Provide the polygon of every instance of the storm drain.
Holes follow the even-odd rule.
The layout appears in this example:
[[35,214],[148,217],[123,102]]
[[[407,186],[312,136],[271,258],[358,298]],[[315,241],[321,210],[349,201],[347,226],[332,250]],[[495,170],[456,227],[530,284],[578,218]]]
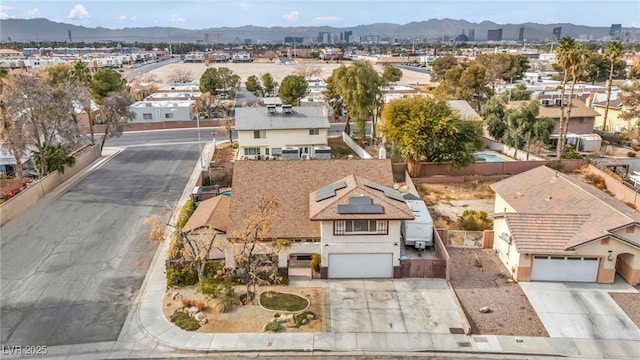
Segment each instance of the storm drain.
[[464,329],[462,328],[449,328],[450,333],[453,334],[464,334]]
[[471,347],[471,343],[469,342],[457,342],[458,346],[461,347]]

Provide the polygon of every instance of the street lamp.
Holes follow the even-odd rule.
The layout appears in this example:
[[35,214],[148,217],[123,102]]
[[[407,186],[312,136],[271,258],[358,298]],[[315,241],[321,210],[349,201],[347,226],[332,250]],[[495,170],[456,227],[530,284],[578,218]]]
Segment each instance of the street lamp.
[[201,162],[201,167],[203,171],[205,168],[204,161],[204,157],[202,153],[202,147],[200,129],[200,117],[199,112],[196,113],[197,129],[198,139],[199,151]]

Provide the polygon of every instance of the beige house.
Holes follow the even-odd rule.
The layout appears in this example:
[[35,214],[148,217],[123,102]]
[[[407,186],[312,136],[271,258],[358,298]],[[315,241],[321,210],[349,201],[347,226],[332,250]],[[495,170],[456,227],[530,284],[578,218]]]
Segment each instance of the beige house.
[[[637,124],[630,122],[619,117],[622,111],[622,103],[620,99],[610,100],[609,108],[607,116],[607,125],[608,131],[619,132],[627,130],[636,126]],[[598,102],[592,104],[593,109],[601,115],[598,120],[596,127],[602,130],[604,116],[606,108],[606,102]]]
[[[568,120],[568,133],[579,134],[589,134],[593,133],[594,126],[596,123],[596,119],[600,114],[586,105],[583,101],[573,98],[570,116]],[[539,113],[539,117],[547,117],[554,120],[555,126],[551,136],[559,134],[559,127],[561,115],[561,98],[546,98],[540,100]],[[508,108],[518,108],[529,101],[510,101],[507,105]],[[567,102],[565,109],[565,114],[569,111]]]
[[274,199],[278,204],[278,214],[272,221],[267,239],[285,239],[291,242],[291,247],[280,250],[278,254],[280,271],[286,275],[290,263],[310,258],[311,254],[317,253],[322,254],[321,275],[326,278],[390,278],[398,275],[401,239],[400,224],[403,219],[414,219],[411,210],[397,191],[392,189],[393,179],[390,160],[370,160],[284,161],[239,161],[235,162],[228,234],[233,234],[244,227],[243,221],[264,199]]
[[613,283],[617,274],[633,285],[640,283],[640,215],[626,205],[596,188],[545,166],[541,166],[493,184],[492,189],[496,192],[494,228],[494,250],[501,261],[517,281],[561,281]]
[[269,105],[265,107],[240,107],[235,109],[235,130],[237,131],[239,148],[238,155],[238,160],[273,159],[313,159],[330,153],[330,149],[327,150],[329,125],[327,109],[323,107],[299,107]]

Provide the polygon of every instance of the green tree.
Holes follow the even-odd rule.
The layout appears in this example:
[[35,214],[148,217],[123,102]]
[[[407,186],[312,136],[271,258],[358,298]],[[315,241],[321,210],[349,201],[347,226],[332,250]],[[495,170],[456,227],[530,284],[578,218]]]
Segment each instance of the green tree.
[[305,96],[308,92],[308,84],[304,77],[300,75],[288,75],[283,79],[278,91],[278,95],[282,100],[283,104],[288,104],[298,106],[301,98]]
[[52,66],[51,66],[44,69],[44,72],[48,74],[49,81],[54,85],[57,85],[64,82],[70,80],[70,76],[69,72],[70,70],[70,66],[66,64],[57,64]]
[[510,55],[508,54],[496,53],[498,54],[481,54],[476,57],[475,62],[483,66],[486,70],[485,75],[487,83],[491,85],[492,89],[495,91],[496,85],[503,81],[504,78],[511,68],[512,64]]
[[403,75],[402,70],[394,66],[386,64],[383,68],[382,79],[384,84],[387,84],[399,81],[401,80]]
[[[346,65],[341,65],[341,66],[333,70],[332,74],[324,81],[327,83],[326,89],[323,93],[329,104],[335,119],[339,119],[342,115],[344,106],[344,102],[340,92],[340,82],[347,70]],[[350,121],[348,113],[345,125],[345,132],[350,134]]]
[[126,80],[122,79],[119,73],[112,69],[99,69],[93,76],[90,85],[91,92],[94,100],[97,104],[102,105],[103,99],[111,93],[111,92],[124,90],[126,85]]
[[[59,171],[63,174],[66,166],[71,166],[75,165],[76,159],[73,155],[71,155],[68,148],[61,144],[57,144],[48,147],[46,158],[44,159],[48,172]],[[38,172],[42,173],[41,165],[43,159],[41,159],[39,151],[32,151],[32,156],[36,165]]]
[[614,69],[616,62],[618,62],[622,56],[622,44],[618,41],[613,41],[609,43],[608,42],[605,53],[606,57],[610,64],[609,72],[609,76],[607,84],[607,94],[606,101],[605,110],[603,118],[603,131],[608,131],[608,114],[610,103],[614,73]]
[[260,96],[260,97],[264,96],[264,90],[258,79],[256,75],[252,75],[247,78],[245,85],[246,89],[252,93],[256,96]]
[[79,86],[76,98],[82,109],[87,115],[90,133],[90,140],[93,145],[95,142],[95,136],[94,132],[95,120],[93,114],[93,106],[90,85],[91,85],[92,77],[90,70],[83,61],[78,59],[73,64],[68,71],[69,79]]
[[261,76],[262,84],[262,86],[264,90],[263,96],[272,97],[275,92],[278,86],[278,83],[274,81],[273,77],[270,73],[266,73]]
[[637,127],[637,125],[640,120],[640,80],[635,80],[627,84],[621,85],[621,92],[620,96],[622,107],[624,110],[619,117],[631,123],[633,125],[630,127]]
[[549,138],[554,126],[553,120],[547,117],[539,118],[539,105],[537,101],[531,101],[524,104],[518,109],[507,110],[505,117],[507,128],[503,137],[504,142],[515,148],[514,157],[515,157],[518,149],[523,149],[526,144],[528,153],[533,143],[548,143]]
[[507,129],[507,126],[504,120],[505,118],[505,108],[503,100],[501,98],[494,96],[485,104],[482,106],[481,115],[487,125],[487,130],[494,139],[501,141]]
[[[559,136],[557,148],[557,157],[562,159],[568,126],[568,120],[570,117],[572,106],[573,95],[578,78],[583,71],[586,65],[587,53],[584,47],[576,42],[573,38],[566,37],[561,40],[558,48],[556,49],[557,55],[557,62],[563,71],[561,85],[561,96],[563,100],[561,104],[561,112],[559,128]],[[568,101],[568,110],[566,104],[566,86],[570,79],[572,84]]]
[[629,73],[629,78],[633,80],[640,80],[640,64],[632,68]]
[[214,95],[219,96],[224,93],[230,97],[234,97],[240,84],[240,77],[228,68],[224,67],[217,68],[211,67],[206,69],[200,79],[200,88],[201,92],[208,92]]
[[414,98],[394,100],[388,103],[383,111],[384,122],[379,130],[391,141],[407,163],[407,170],[411,176],[418,176],[420,172],[420,164],[422,160],[437,162],[447,162],[454,167],[462,167],[475,161],[474,154],[482,145],[481,130],[480,122],[462,120],[457,113],[450,109],[445,101],[432,99],[428,97],[414,97]]
[[524,100],[530,100],[532,92],[527,89],[526,85],[522,84],[517,84],[514,88],[509,90],[508,92],[504,92],[501,96],[501,100],[504,102]]
[[431,81],[439,81],[443,80],[446,72],[451,69],[455,68],[458,64],[457,59],[452,55],[446,55],[448,56],[439,57],[433,62],[432,66]]
[[72,65],[68,72],[71,79],[87,85],[90,84],[92,77],[90,70],[82,60],[78,59]]

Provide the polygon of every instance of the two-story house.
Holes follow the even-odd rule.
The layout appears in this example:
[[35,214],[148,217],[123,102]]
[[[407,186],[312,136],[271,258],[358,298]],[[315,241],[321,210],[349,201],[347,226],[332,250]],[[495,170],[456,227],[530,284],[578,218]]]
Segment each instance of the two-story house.
[[[413,219],[413,213],[398,191],[392,189],[393,179],[390,160],[371,159],[367,160],[293,161],[239,161],[235,163],[227,238],[233,242],[233,236],[245,227],[244,221],[261,201],[272,198],[278,205],[265,240],[289,240],[292,245],[277,252],[280,272],[287,275],[289,263],[297,260],[308,259],[315,253],[321,254],[321,276],[325,278],[392,278],[400,275],[401,221]],[[234,247],[227,247],[226,262],[234,261]]]
[[238,136],[239,149],[238,156],[239,160],[245,159],[249,160],[256,159],[309,159],[330,157],[330,150],[327,146],[328,131],[330,127],[326,108],[308,107],[293,107],[289,105],[283,105],[279,107],[275,105],[268,105],[264,107],[240,107],[235,109],[235,126]]

